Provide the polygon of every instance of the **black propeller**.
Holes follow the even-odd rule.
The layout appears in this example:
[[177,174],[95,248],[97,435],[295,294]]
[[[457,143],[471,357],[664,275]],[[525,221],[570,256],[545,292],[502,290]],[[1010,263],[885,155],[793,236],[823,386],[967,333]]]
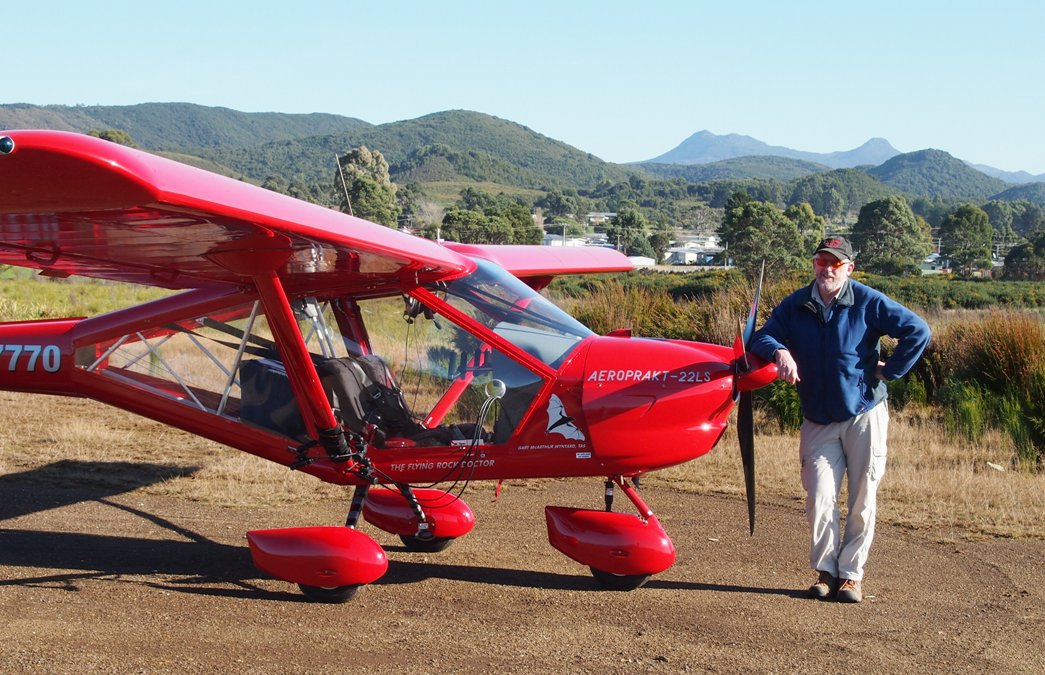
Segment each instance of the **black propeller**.
[[[739,393],[737,428],[746,489],[750,532],[753,536],[755,524],[755,502],[756,498],[754,477],[755,467],[753,428],[752,391],[743,391],[734,393],[735,399]],[[738,374],[745,372],[751,368],[747,357],[747,348],[754,333],[764,274],[764,260],[763,262],[755,297],[745,324],[735,346],[737,352],[736,367]]]

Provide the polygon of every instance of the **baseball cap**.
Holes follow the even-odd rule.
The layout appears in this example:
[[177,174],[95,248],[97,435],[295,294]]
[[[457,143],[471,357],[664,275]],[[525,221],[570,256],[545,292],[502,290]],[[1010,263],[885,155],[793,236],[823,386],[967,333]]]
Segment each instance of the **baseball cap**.
[[855,254],[851,245],[845,238],[833,235],[825,238],[819,243],[814,254],[824,251],[830,253],[840,260],[846,261],[850,261],[855,258]]

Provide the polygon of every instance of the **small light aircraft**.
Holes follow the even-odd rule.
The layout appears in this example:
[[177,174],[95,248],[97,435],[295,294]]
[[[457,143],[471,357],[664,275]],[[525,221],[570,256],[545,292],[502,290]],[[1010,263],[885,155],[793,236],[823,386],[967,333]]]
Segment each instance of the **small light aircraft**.
[[[734,346],[634,338],[625,330],[598,337],[538,293],[558,274],[629,271],[628,259],[610,249],[440,244],[97,138],[57,131],[0,131],[0,263],[34,268],[47,277],[83,276],[181,290],[178,294],[95,317],[0,323],[0,389],[87,397],[166,423],[338,485],[355,487],[345,525],[249,531],[249,548],[258,569],[299,586],[310,599],[340,603],[383,575],[389,565],[383,548],[357,527],[360,519],[401,538],[407,550],[437,552],[474,528],[474,514],[460,495],[468,481],[558,477],[597,477],[604,480],[606,510],[546,507],[547,534],[553,547],[585,566],[606,589],[631,590],[674,564],[675,547],[635,488],[639,475],[705,455],[719,442],[736,402],[751,529],[754,525],[751,392],[775,379],[775,367],[746,356],[744,346],[754,327],[755,306]],[[632,502],[638,515],[611,510],[616,488]]]

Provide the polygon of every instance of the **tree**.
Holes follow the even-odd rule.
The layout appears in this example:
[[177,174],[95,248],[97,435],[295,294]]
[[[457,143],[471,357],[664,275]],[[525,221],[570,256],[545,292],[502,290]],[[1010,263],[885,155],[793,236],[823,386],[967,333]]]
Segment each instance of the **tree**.
[[315,184],[307,186],[298,179],[288,183],[283,177],[270,175],[266,177],[261,186],[266,189],[299,199],[317,204],[325,205],[329,203],[329,191]]
[[940,227],[941,247],[956,265],[961,276],[968,278],[975,269],[991,269],[991,246],[994,232],[987,215],[983,210],[973,204],[964,204],[945,218]]
[[123,130],[117,129],[93,129],[88,132],[88,135],[133,148],[138,148],[138,147],[129,133]]
[[772,204],[764,202],[735,200],[731,197],[729,202],[740,205],[727,209],[720,232],[722,240],[726,245],[728,255],[734,260],[734,264],[748,276],[754,278],[763,261],[765,261],[767,275],[780,276],[791,270],[803,268],[806,264],[803,239],[796,225]]
[[625,206],[618,211],[616,217],[606,226],[606,234],[609,242],[615,245],[627,255],[632,256],[644,256],[656,259],[656,252],[650,244],[648,237],[648,231],[649,223],[643,214],[633,206]]
[[456,208],[448,209],[443,219],[441,235],[446,240],[464,243],[493,244],[503,244],[510,243],[512,234],[508,221],[503,218],[488,218],[481,211]]
[[1012,227],[1017,233],[1025,236],[1041,228],[1045,227],[1045,209],[1031,202],[1025,200],[1021,200],[1013,203],[1013,220]]
[[[529,207],[518,200],[503,193],[492,195],[469,187],[463,190],[457,203],[457,208],[481,213],[487,219],[491,239],[481,243],[539,244],[543,238],[544,231],[535,221]],[[507,231],[509,237],[502,242],[503,231]]]
[[981,207],[987,215],[992,226],[997,232],[1001,233],[1011,228],[1013,221],[1013,208],[1010,202],[1002,200],[990,200],[982,205]]
[[396,228],[400,209],[396,199],[397,186],[390,180],[388,163],[379,151],[370,151],[364,146],[353,149],[338,159],[340,170],[339,175],[335,176],[335,184],[340,186],[343,173],[348,200],[342,192],[340,210],[377,223]]
[[854,249],[859,251],[859,264],[865,271],[887,275],[899,275],[919,272],[919,264],[932,250],[931,231],[926,221],[916,216],[906,200],[902,196],[894,195],[865,204],[861,209],[856,223],[853,227],[851,237]]
[[664,220],[659,220],[655,225],[652,232],[649,236],[648,241],[655,254],[654,259],[659,263],[663,262],[671,246],[673,231],[670,225]]
[[587,201],[577,195],[576,189],[567,189],[559,190],[555,189],[548,192],[537,200],[534,205],[543,209],[546,215],[551,218],[565,216],[572,218],[577,218],[583,216],[584,206],[581,202]]
[[798,204],[790,206],[784,211],[784,215],[795,224],[803,241],[803,253],[805,257],[812,257],[816,246],[825,235],[826,225],[824,217],[816,215],[811,205],[805,201]]
[[1045,227],[1036,231],[1029,236],[1026,242],[1013,247],[1005,258],[1004,275],[1006,279],[1040,281],[1045,279]]

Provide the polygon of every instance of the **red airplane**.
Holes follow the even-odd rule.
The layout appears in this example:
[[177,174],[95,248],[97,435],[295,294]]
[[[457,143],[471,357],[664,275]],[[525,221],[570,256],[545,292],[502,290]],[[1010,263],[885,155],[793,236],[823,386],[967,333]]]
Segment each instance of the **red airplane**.
[[[175,295],[94,317],[0,323],[0,389],[88,397],[191,432],[335,484],[355,487],[345,526],[274,529],[247,533],[252,558],[260,570],[298,585],[309,599],[340,603],[387,571],[383,547],[357,527],[360,519],[400,537],[407,549],[436,552],[473,529],[474,515],[460,495],[469,481],[559,477],[598,477],[605,480],[606,511],[547,506],[547,530],[551,545],[582,565],[606,588],[631,590],[674,563],[673,544],[635,488],[639,475],[703,456],[719,442],[736,402],[751,529],[754,523],[751,391],[775,379],[775,365],[748,360],[743,346],[754,329],[755,306],[733,348],[693,342],[634,338],[626,331],[597,336],[538,293],[557,274],[629,271],[630,261],[612,249],[436,243],[97,138],[56,131],[0,131],[0,263],[39,269],[47,277],[76,275],[181,290]],[[638,515],[611,510],[615,487],[627,495]]]

